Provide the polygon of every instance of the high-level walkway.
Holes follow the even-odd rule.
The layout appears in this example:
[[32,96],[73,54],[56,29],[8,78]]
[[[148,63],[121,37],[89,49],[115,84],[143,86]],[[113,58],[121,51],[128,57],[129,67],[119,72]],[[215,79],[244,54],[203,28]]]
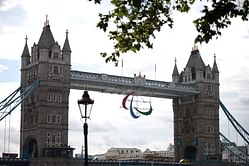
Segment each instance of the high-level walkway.
[[134,75],[134,77],[128,77],[112,75],[86,72],[72,70],[70,80],[71,89],[80,89],[94,91],[109,93],[122,94],[127,94],[130,92],[134,92],[141,96],[146,96],[164,98],[171,98],[180,97],[186,95],[191,95],[198,94],[199,92],[196,86],[192,85],[188,85],[175,83],[171,82],[158,81],[146,79],[145,76],[138,75]]

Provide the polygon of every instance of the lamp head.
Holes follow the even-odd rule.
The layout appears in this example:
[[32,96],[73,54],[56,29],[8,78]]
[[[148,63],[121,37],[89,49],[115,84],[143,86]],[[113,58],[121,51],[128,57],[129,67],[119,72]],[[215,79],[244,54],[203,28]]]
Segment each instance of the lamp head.
[[[81,118],[84,118],[85,120],[86,123],[86,119],[89,118],[90,118],[90,116],[93,104],[94,104],[94,100],[91,99],[88,93],[88,91],[84,91],[84,92],[81,99],[79,101],[78,99],[78,104],[81,116]],[[91,106],[88,110],[87,105],[91,105]],[[85,108],[85,112],[84,110]],[[83,107],[84,106],[86,107]]]
[[94,100],[91,99],[88,93],[88,91],[84,91],[83,96],[82,94],[82,99],[78,100],[78,105],[83,104],[83,105],[94,104]]

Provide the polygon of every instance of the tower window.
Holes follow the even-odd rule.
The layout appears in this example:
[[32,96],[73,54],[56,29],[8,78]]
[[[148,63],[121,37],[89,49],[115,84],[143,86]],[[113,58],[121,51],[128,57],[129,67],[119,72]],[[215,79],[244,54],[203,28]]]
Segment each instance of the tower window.
[[58,102],[62,102],[62,94],[58,94]]
[[211,74],[209,73],[207,73],[207,79],[211,79]]
[[49,51],[49,58],[51,58],[51,51]]
[[57,145],[60,145],[61,143],[61,133],[59,132],[57,132],[56,141]]
[[52,73],[53,71],[52,65],[49,65],[49,73]]
[[53,101],[56,102],[56,95],[54,93],[53,97]]
[[59,70],[58,66],[54,66],[53,69],[53,73],[55,74],[59,74]]
[[207,142],[206,144],[205,142],[204,151],[204,155],[215,155],[215,149],[216,151],[215,147],[215,143],[211,143]]
[[56,116],[54,115],[52,115],[52,122],[53,124],[56,123]]
[[52,139],[52,144],[55,144],[56,140],[56,137],[54,133],[53,132]]
[[213,107],[209,107],[211,106],[207,107],[206,108],[206,115],[213,116],[214,115],[214,111]]
[[48,148],[51,143],[51,133],[49,132],[47,132],[47,146]]
[[47,115],[47,123],[51,123],[51,115]]
[[208,84],[207,86],[206,84],[206,91],[208,92],[212,92],[213,90],[213,85]]
[[39,118],[39,115],[37,111],[35,114],[35,123],[37,123]]
[[205,130],[206,133],[214,133],[214,126],[209,124],[210,125],[206,125]]
[[59,74],[62,74],[63,72],[63,70],[62,66],[59,66]]
[[209,154],[210,144],[209,143],[205,143],[204,150],[204,155],[208,155]]
[[213,143],[211,143],[210,149],[211,147],[210,151],[211,155],[214,155],[215,153],[215,144]]
[[196,78],[195,68],[192,67],[191,70],[192,75],[192,79],[195,80]]
[[54,58],[57,59],[59,58],[59,53],[57,52],[54,53]]
[[30,116],[30,124],[33,124],[34,122],[34,115],[32,113]]
[[57,124],[61,124],[61,115],[56,115],[56,122]]
[[48,101],[51,101],[51,95],[52,94],[48,93]]
[[188,75],[188,81],[190,81],[190,75]]

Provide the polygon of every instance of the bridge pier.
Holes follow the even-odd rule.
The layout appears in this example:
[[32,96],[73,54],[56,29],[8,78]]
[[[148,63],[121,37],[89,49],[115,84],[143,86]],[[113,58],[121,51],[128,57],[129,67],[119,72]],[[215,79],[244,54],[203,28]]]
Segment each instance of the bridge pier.
[[21,58],[21,91],[23,91],[34,82],[41,79],[41,83],[38,89],[27,98],[21,105],[21,118],[20,141],[20,157],[28,159],[31,158],[49,157],[60,150],[62,150],[61,153],[66,150],[72,150],[68,145],[68,109],[70,89],[70,82],[71,52],[68,39],[68,32],[66,32],[66,37],[62,50],[59,44],[54,39],[47,19],[46,21],[38,43],[33,45],[30,55],[27,43],[27,38]]
[[29,166],[82,166],[83,164],[83,160],[79,160],[63,158],[51,158],[41,157],[39,158],[35,158],[30,160],[30,162]]
[[208,65],[206,66],[203,61],[197,48],[195,48],[192,50],[187,64],[183,71],[179,75],[176,63],[172,76],[172,80],[176,83],[180,83],[188,85],[193,85],[198,86],[199,94],[178,97],[173,99],[174,123],[174,138],[175,156],[175,160],[178,161],[181,159],[187,159],[193,162],[203,162],[203,164],[208,163],[205,161],[221,161],[221,147],[219,139],[219,74],[215,58],[214,63],[212,68]]
[[238,164],[229,162],[215,161],[204,161],[202,162],[194,162],[189,165],[192,166],[235,166]]

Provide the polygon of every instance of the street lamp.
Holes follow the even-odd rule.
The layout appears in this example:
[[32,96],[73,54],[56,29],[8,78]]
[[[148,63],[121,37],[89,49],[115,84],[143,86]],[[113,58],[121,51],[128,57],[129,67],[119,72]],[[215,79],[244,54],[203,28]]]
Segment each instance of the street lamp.
[[[83,127],[84,129],[84,136],[85,152],[85,166],[88,166],[88,151],[87,138],[88,130],[87,119],[91,117],[90,116],[93,104],[94,104],[94,100],[91,99],[88,93],[88,91],[84,91],[83,96],[82,94],[82,99],[78,100],[78,104],[81,116],[81,118],[85,119]],[[89,112],[89,114],[87,114],[87,105],[91,105]],[[84,105],[84,115],[83,112],[83,108],[82,108]]]

